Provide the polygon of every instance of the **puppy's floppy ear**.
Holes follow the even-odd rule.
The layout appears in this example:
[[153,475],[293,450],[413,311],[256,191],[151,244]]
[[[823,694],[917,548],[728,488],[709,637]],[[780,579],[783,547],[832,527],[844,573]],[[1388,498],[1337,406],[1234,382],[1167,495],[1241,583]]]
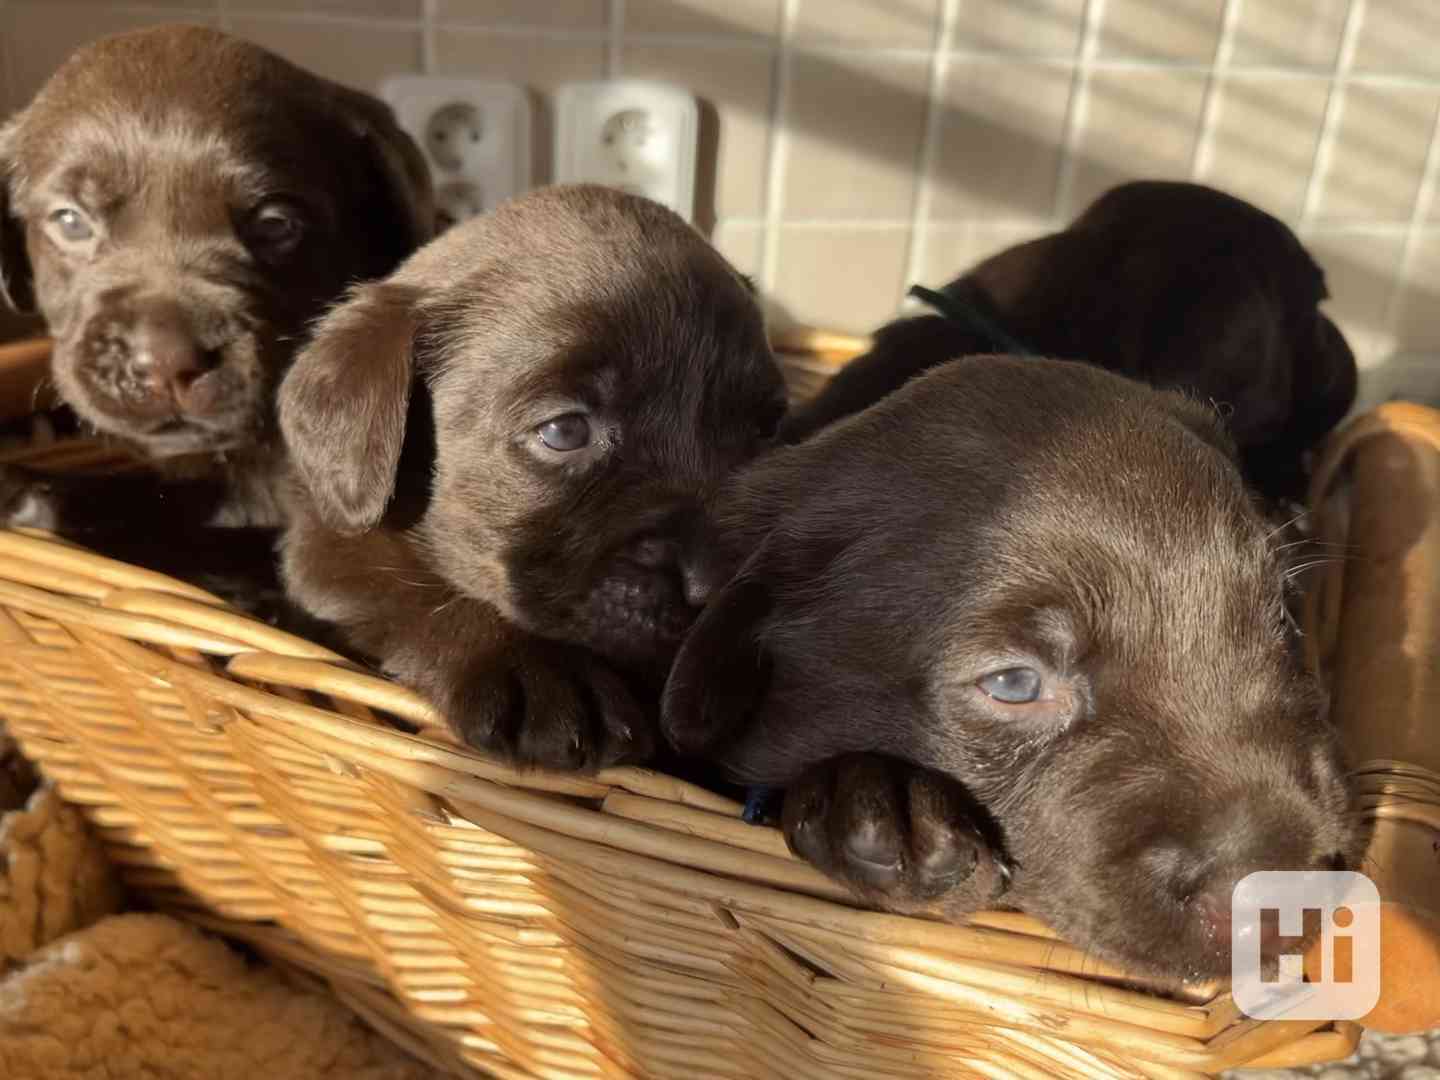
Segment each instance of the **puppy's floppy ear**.
[[764,550],[763,545],[740,572],[713,597],[687,636],[671,669],[661,700],[661,728],[668,742],[683,755],[700,756],[738,734],[749,723],[765,695],[770,680],[771,664],[758,632],[773,606],[771,591],[757,570]]
[[1295,347],[1297,401],[1293,426],[1297,436],[1307,447],[1325,436],[1343,419],[1355,402],[1358,385],[1358,371],[1354,354],[1340,329],[1325,314],[1316,312],[1313,342],[1302,342]]
[[302,351],[282,383],[278,396],[279,423],[294,466],[326,525],[341,533],[352,534],[377,526],[394,491],[415,367],[418,291],[385,282],[354,287],[348,299],[320,321],[309,345]]
[[34,310],[33,276],[27,250],[23,223],[13,214],[11,206],[13,182],[13,146],[19,129],[20,117],[16,117],[0,129],[0,294],[15,311],[28,313]]
[[373,206],[366,208],[375,217],[361,224],[376,237],[388,264],[377,270],[374,276],[382,276],[417,248],[433,237],[437,226],[433,187],[424,157],[410,136],[401,129],[388,105],[368,95],[336,85],[335,101],[347,124],[362,140],[365,158],[374,187]]
[[967,272],[960,280],[979,289],[986,300],[1007,317],[1022,317],[1027,313],[1016,309],[1033,302],[1033,296],[1043,292],[1057,275],[1057,268],[1065,269],[1080,256],[1090,254],[1088,238],[1077,239],[1075,233],[1063,231],[1018,244],[990,256]]

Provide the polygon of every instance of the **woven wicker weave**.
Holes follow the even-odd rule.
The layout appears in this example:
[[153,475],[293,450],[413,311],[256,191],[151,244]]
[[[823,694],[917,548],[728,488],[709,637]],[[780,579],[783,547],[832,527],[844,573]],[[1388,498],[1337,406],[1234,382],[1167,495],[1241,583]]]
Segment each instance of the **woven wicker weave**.
[[[962,927],[854,910],[841,889],[789,855],[778,832],[741,823],[737,804],[659,774],[628,767],[589,777],[516,773],[455,743],[431,708],[401,687],[349,667],[324,649],[238,615],[197,589],[34,533],[0,532],[0,717],[69,802],[84,808],[131,887],[150,901],[321,977],[376,1026],[436,1066],[463,1076],[829,1078],[1193,1076],[1244,1063],[1279,1065],[1335,1060],[1350,1053],[1360,1033],[1353,1025],[1246,1021],[1221,987],[1196,987],[1186,1001],[1149,993],[1017,913],[989,913]],[[37,452],[40,462],[68,468],[115,463],[113,452],[65,446]],[[420,727],[418,736],[395,730],[386,713]]]

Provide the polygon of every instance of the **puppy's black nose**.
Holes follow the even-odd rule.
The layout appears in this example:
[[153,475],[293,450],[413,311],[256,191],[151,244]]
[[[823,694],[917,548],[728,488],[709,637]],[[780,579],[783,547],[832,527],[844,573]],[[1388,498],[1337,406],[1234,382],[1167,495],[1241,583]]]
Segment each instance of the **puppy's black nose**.
[[150,397],[170,401],[181,413],[204,413],[212,403],[212,389],[202,377],[220,365],[219,351],[202,348],[177,307],[167,304],[152,304],[137,312],[130,366],[133,375]]
[[719,583],[695,555],[685,550],[685,545],[679,540],[670,537],[650,536],[638,540],[631,546],[630,553],[635,562],[648,569],[660,571],[672,569],[676,572],[687,605],[697,608],[702,607]]
[[704,606],[720,583],[716,581],[709,568],[703,564],[701,560],[688,559],[681,562],[681,579],[687,604],[694,608],[700,608]]

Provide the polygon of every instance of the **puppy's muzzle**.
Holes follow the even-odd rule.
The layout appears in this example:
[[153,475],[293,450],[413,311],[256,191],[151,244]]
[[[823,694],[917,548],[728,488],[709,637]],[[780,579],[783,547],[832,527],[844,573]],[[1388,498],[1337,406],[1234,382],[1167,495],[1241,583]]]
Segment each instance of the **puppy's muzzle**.
[[673,574],[687,605],[696,609],[702,608],[718,584],[697,558],[678,540],[669,537],[651,536],[642,538],[632,545],[629,555],[638,566],[662,574]]
[[80,374],[97,401],[107,411],[133,422],[205,419],[223,410],[227,405],[222,368],[226,341],[203,340],[179,305],[163,298],[133,301],[120,313],[102,311],[90,320],[80,343]]
[[1346,837],[1325,826],[1313,809],[1273,793],[1254,791],[1216,800],[1206,812],[1191,820],[1187,828],[1171,829],[1156,838],[1142,857],[1145,867],[1166,883],[1172,895],[1189,915],[1187,920],[1206,948],[1227,956],[1232,938],[1232,899],[1235,888],[1247,875],[1259,871],[1326,871],[1346,869],[1348,862]]
[[602,576],[596,579],[584,603],[587,644],[612,657],[627,662],[647,664],[670,658],[714,587],[683,540],[665,532],[642,535],[629,541],[613,556]]

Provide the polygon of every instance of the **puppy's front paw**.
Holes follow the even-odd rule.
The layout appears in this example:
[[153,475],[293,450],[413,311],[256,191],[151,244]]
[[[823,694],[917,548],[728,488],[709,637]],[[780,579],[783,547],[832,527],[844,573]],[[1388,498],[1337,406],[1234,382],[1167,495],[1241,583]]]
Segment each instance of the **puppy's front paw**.
[[983,812],[960,784],[939,773],[876,754],[853,754],[832,758],[811,768],[785,792],[783,831],[791,850],[877,907],[904,913],[924,913],[958,917],[994,902],[1004,890],[1010,872],[1002,854],[986,839],[977,823]]
[[656,746],[656,725],[619,674],[584,649],[540,639],[517,636],[501,649],[472,662],[455,684],[435,695],[457,733],[467,744],[496,754],[519,766],[586,772],[650,757]]
[[61,500],[53,482],[43,475],[18,466],[0,465],[0,528],[29,527],[54,530],[59,527],[61,516]]

